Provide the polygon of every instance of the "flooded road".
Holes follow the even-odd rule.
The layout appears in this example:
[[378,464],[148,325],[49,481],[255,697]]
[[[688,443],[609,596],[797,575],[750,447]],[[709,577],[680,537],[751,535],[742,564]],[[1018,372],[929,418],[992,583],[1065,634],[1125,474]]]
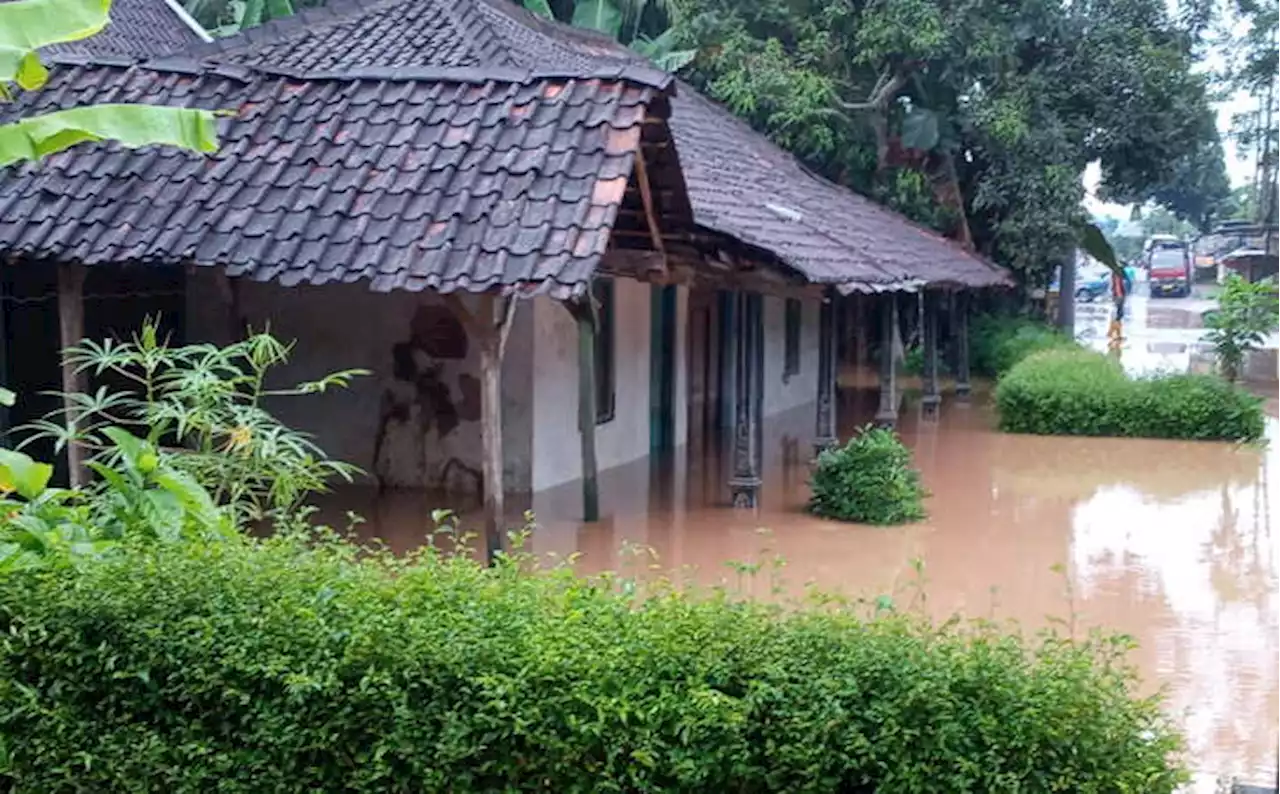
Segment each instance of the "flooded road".
[[[690,448],[663,465],[641,462],[601,474],[603,520],[583,525],[576,485],[533,497],[539,525],[532,544],[537,553],[578,558],[580,570],[685,577],[707,584],[722,583],[763,598],[802,594],[808,585],[870,599],[887,594],[941,618],[955,614],[1016,620],[1029,630],[1045,626],[1055,617],[1074,622],[1077,633],[1096,626],[1132,635],[1141,645],[1132,657],[1150,691],[1165,688],[1168,708],[1185,728],[1198,791],[1213,792],[1215,776],[1233,774],[1258,784],[1275,780],[1280,702],[1280,608],[1276,529],[1271,506],[1271,481],[1280,465],[1280,426],[1273,383],[1258,387],[1270,396],[1267,449],[1199,442],[1014,436],[993,432],[994,419],[981,392],[967,406],[946,395],[938,420],[924,420],[910,398],[900,426],[930,491],[928,520],[901,528],[872,528],[820,520],[803,512],[813,423],[811,408],[766,420],[763,506],[755,513],[729,509],[725,460],[713,449]],[[1143,307],[1144,326],[1133,328],[1125,354],[1127,367],[1146,371],[1153,361],[1184,370],[1192,365],[1186,352],[1152,352],[1151,345],[1197,345],[1195,317],[1161,316],[1168,306]],[[419,496],[381,500],[365,530],[401,549],[421,542],[429,511]],[[845,435],[874,412],[875,392],[844,378],[840,414]],[[732,562],[759,567],[753,575]]]

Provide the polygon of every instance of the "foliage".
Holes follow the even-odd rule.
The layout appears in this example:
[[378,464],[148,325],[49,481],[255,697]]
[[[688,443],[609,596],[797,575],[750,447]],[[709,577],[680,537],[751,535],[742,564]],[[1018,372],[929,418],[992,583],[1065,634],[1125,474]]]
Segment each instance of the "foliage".
[[1279,322],[1277,288],[1275,281],[1250,282],[1237,273],[1231,273],[1227,277],[1218,296],[1219,305],[1216,310],[1206,313],[1204,321],[1208,331],[1205,338],[1213,347],[1218,364],[1224,377],[1233,382],[1240,376],[1245,356],[1249,351],[1262,346],[1269,334],[1276,330]]
[[1000,377],[1027,356],[1043,350],[1063,348],[1073,349],[1077,347],[1074,341],[1059,330],[1040,321],[1027,317],[1003,314],[985,314],[974,317],[970,332],[971,366],[974,373],[988,377]]
[[[977,248],[1018,271],[1027,284],[1046,284],[1053,268],[1077,246],[1083,173],[1089,162],[1100,162],[1104,188],[1135,200],[1148,198],[1175,178],[1175,164],[1202,151],[1213,132],[1202,124],[1208,108],[1204,77],[1195,73],[1190,39],[1160,0],[1107,0],[1101,3],[1011,4],[989,0],[844,3],[832,0],[743,4],[722,0],[687,0],[676,26],[684,43],[701,48],[688,78],[825,176],[874,197],[959,238],[971,237]],[[903,169],[925,175],[931,203],[899,190]]]
[[901,524],[925,518],[923,503],[925,494],[918,471],[914,468],[910,452],[892,430],[868,426],[861,429],[843,446],[824,450],[818,457],[810,483],[812,493],[808,508],[817,515],[860,523],[880,525]]
[[1029,356],[1010,370],[997,384],[995,399],[1001,429],[1008,432],[1054,435],[1112,436],[1250,441],[1260,438],[1264,431],[1264,416],[1260,399],[1213,375],[1167,375],[1138,379],[1129,378],[1115,359],[1096,352],[1081,350],[1049,350]]
[[287,362],[291,348],[264,332],[225,347],[203,344],[174,347],[159,336],[155,322],[147,321],[131,342],[89,341],[64,351],[65,358],[78,369],[122,385],[100,387],[96,392],[70,395],[70,405],[34,425],[35,437],[51,437],[60,447],[68,443],[80,444],[99,462],[117,453],[112,431],[120,426],[146,428],[148,443],[156,446],[176,470],[187,474],[211,492],[216,503],[229,505],[249,519],[284,517],[296,509],[307,494],[325,490],[331,477],[350,478],[357,468],[331,459],[307,436],[284,425],[268,412],[266,402],[292,396],[315,394],[346,385],[363,370],[345,370],[287,388],[268,388],[274,370]]
[[265,23],[290,16],[297,11],[324,5],[324,0],[185,0],[184,5],[188,13],[215,36],[228,36]]
[[119,428],[105,428],[103,433],[113,445],[103,460],[90,463],[101,479],[84,491],[48,487],[53,468],[16,451],[0,448],[0,574],[18,569],[60,564],[100,555],[126,541],[170,542],[229,537],[234,531],[229,513],[216,507],[207,492],[149,443]]
[[1181,741],[1156,699],[1140,697],[1124,654],[1130,640],[1098,635],[1076,641],[1052,632],[1030,637],[978,623],[928,624],[914,615],[849,606],[779,608],[655,584],[577,578],[568,568],[538,569],[528,557],[501,557],[494,569],[428,549],[405,561],[321,539],[283,537],[204,544],[135,546],[83,569],[21,572],[0,578],[0,769],[14,794],[82,791],[187,792],[555,792],[1110,791],[1172,792],[1185,775],[1175,760]]
[[597,32],[621,42],[665,71],[676,72],[688,65],[696,56],[696,49],[680,47],[672,24],[679,6],[663,0],[523,0],[524,8],[542,17],[567,23],[577,27]]
[[[101,104],[60,111],[0,125],[0,168],[25,160],[35,160],[86,141],[114,140],[125,147],[139,147],[154,144],[177,146],[200,152],[211,152],[217,149],[217,133],[213,113],[201,110],[147,105]],[[17,0],[0,4],[0,100],[12,99],[8,85],[15,82],[22,90],[37,90],[46,84],[49,74],[38,58],[37,48],[59,43],[77,41],[98,33],[107,25],[110,0]]]

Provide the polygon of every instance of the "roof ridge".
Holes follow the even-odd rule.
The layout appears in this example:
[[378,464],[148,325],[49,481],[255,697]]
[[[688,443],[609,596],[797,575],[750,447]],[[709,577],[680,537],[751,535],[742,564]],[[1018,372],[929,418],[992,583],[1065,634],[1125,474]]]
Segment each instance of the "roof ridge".
[[242,64],[182,54],[149,58],[130,56],[69,53],[52,56],[46,60],[54,65],[124,69],[136,68],[157,72],[224,77],[248,83],[258,76],[283,78],[301,81],[429,81],[471,83],[502,83],[527,84],[544,80],[597,80],[629,83],[661,91],[669,91],[674,81],[670,74],[657,69],[621,64],[590,69],[498,67],[478,66],[408,66],[390,67],[368,66],[339,70],[298,70],[264,64]]

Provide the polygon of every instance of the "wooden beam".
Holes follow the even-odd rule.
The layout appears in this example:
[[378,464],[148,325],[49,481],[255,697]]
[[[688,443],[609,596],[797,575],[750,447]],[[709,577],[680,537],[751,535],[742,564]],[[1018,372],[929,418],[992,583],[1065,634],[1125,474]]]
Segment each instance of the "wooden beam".
[[[78,411],[74,395],[85,392],[87,383],[85,373],[77,371],[77,367],[66,359],[66,350],[81,343],[84,337],[84,314],[83,289],[86,273],[84,266],[61,262],[58,266],[58,280],[57,284],[60,344],[62,355],[61,373],[66,426],[70,435],[74,438]],[[88,471],[84,464],[84,450],[79,444],[69,440],[67,447],[68,474],[71,487],[78,488],[88,484]]]
[[938,329],[939,297],[936,293],[927,290],[921,293],[922,310],[921,327],[923,354],[922,387],[922,405],[926,416],[936,417],[941,400],[938,377]]
[[480,359],[482,475],[486,554],[490,564],[505,547],[505,494],[501,399],[501,372],[506,343],[514,316],[516,297],[500,298],[491,294],[479,294],[477,310],[473,313],[456,293],[445,295],[446,302],[477,345]]
[[637,151],[635,161],[635,171],[645,213],[645,217],[655,250],[662,256],[662,267],[665,271],[667,264],[665,247],[654,209],[651,190],[643,147]]

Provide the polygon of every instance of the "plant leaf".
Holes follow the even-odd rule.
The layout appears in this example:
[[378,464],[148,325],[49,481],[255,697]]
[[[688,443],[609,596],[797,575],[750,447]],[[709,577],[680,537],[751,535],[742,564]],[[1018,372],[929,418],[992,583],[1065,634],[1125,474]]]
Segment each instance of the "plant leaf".
[[1114,273],[1123,277],[1123,269],[1118,261],[1114,250],[1099,227],[1092,223],[1085,223],[1081,232],[1080,248],[1087,254],[1104,265]]
[[576,27],[592,30],[605,34],[611,37],[616,37],[621,28],[622,20],[622,13],[612,0],[582,0],[575,5],[572,24]]
[[155,144],[170,145],[206,153],[216,151],[217,133],[213,112],[203,110],[135,104],[104,104],[59,111],[0,126],[0,168],[21,160],[36,160],[79,143],[111,139],[131,148]]
[[35,53],[35,49],[53,44],[80,40],[100,32],[109,22],[110,0],[16,0],[0,4],[0,82],[16,82],[25,89],[32,90],[42,85],[48,76]]
[[54,470],[51,465],[38,462],[23,453],[6,449],[0,449],[0,490],[16,492],[25,499],[32,500],[39,496],[44,490]]
[[554,19],[554,15],[550,6],[548,0],[523,0],[523,7],[527,10],[539,16],[549,20]]

